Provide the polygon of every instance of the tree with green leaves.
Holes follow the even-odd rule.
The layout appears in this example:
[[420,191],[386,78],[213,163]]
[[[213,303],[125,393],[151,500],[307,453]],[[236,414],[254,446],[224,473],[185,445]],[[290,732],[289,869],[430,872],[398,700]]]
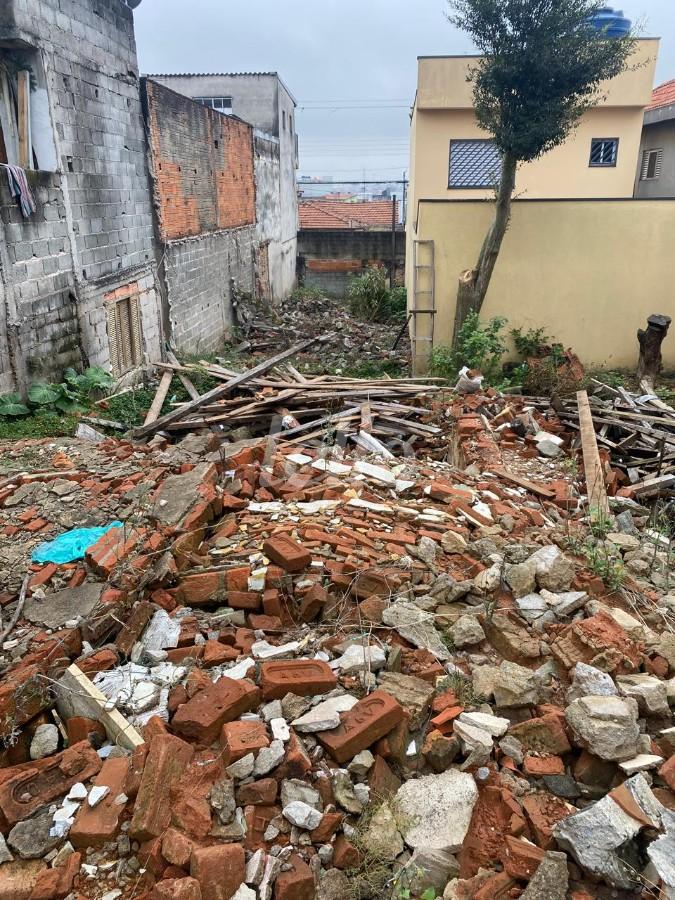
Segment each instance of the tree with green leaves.
[[453,344],[469,312],[480,313],[509,222],[518,164],[534,160],[565,141],[585,111],[598,103],[602,96],[602,83],[624,71],[635,48],[635,39],[632,34],[619,38],[610,38],[605,32],[590,25],[589,20],[603,5],[602,0],[449,0],[449,21],[470,35],[482,58],[470,69],[476,118],[480,127],[491,134],[502,157],[501,173],[497,189],[494,218],[486,235],[475,268],[462,272],[459,278]]

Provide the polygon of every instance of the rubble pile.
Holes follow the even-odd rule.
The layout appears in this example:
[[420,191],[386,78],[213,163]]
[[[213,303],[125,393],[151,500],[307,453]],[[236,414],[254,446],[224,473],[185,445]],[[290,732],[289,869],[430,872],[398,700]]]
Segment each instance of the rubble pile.
[[[446,426],[444,459],[435,435],[432,454],[392,458],[334,446],[277,444],[266,439],[226,443],[207,431],[171,445],[161,433],[144,445],[115,440],[34,442],[7,447],[0,489],[2,652],[0,705],[0,900],[139,900],[340,900],[352,897],[560,900],[600,897],[675,897],[675,598],[672,555],[653,535],[649,511],[626,493],[613,499],[612,521],[590,524],[582,480],[564,463],[573,435],[554,417],[493,393],[465,397],[433,415]],[[68,528],[111,525],[78,561],[30,565],[35,548]],[[609,585],[608,573],[622,567],[621,585]]]

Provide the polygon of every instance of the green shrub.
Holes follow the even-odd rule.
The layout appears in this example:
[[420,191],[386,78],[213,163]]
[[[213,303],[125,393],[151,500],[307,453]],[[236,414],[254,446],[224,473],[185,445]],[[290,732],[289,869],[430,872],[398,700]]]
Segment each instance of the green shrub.
[[465,366],[478,370],[482,373],[487,384],[496,385],[503,381],[503,376],[501,358],[507,350],[502,332],[507,320],[502,317],[496,317],[482,324],[477,313],[471,312],[460,329],[456,348],[444,345],[433,349],[431,361],[431,374],[452,381],[456,379],[459,371]]
[[113,383],[112,377],[101,368],[93,367],[80,374],[70,367],[64,373],[64,381],[57,384],[34,382],[29,386],[26,404],[17,393],[11,393],[0,396],[0,417],[16,418],[29,416],[33,413],[56,412],[66,414],[86,412],[90,398],[95,393],[109,388]]
[[539,355],[542,347],[550,344],[550,339],[546,332],[545,328],[541,327],[536,329],[529,329],[525,332],[520,328],[511,329],[511,334],[513,338],[516,350],[520,358],[524,360]]
[[390,290],[387,285],[387,276],[384,268],[370,267],[362,275],[351,277],[347,292],[352,315],[369,322],[384,322],[404,318],[406,311],[407,298],[405,288],[401,286],[396,286]]

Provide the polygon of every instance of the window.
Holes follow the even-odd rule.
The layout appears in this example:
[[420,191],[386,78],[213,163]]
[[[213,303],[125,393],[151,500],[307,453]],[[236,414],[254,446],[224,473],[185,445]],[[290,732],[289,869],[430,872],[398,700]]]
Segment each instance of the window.
[[215,110],[221,113],[227,114],[232,112],[232,97],[195,97],[194,100],[199,103]]
[[589,167],[615,167],[617,162],[619,139],[615,138],[609,139],[593,139],[591,143],[591,147]]
[[284,111],[282,111],[282,124],[283,130],[286,130],[286,112]]
[[642,161],[641,180],[655,180],[660,178],[662,163],[663,149],[644,150]]
[[139,299],[138,293],[133,293],[120,299],[113,299],[106,302],[111,367],[114,376],[119,377],[142,363],[142,344]]
[[494,186],[501,176],[502,161],[500,152],[492,140],[450,140],[449,177],[448,188],[488,188]]

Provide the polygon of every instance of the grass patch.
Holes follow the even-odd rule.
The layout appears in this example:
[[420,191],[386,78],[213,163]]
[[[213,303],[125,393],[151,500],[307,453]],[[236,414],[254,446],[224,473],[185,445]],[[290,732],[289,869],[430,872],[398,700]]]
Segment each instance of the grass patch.
[[38,412],[28,417],[18,418],[0,417],[0,440],[13,440],[36,439],[50,437],[72,436],[78,424],[78,419],[76,415],[51,411]]

